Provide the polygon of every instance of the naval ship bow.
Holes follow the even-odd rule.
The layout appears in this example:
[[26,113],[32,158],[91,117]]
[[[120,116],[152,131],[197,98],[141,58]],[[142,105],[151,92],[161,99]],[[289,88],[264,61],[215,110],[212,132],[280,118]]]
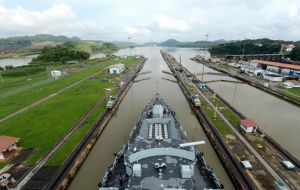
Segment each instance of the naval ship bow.
[[176,118],[175,113],[157,93],[156,96],[146,106],[136,124],[130,134],[130,138],[128,144],[124,145],[122,150],[116,155],[113,165],[108,168],[102,180],[99,184],[99,190],[154,189],[170,190],[213,189],[223,189],[223,185],[219,183],[219,181],[215,174],[213,169],[207,166],[203,157],[203,153],[197,151],[195,146],[205,142],[201,141],[186,143],[186,133]]

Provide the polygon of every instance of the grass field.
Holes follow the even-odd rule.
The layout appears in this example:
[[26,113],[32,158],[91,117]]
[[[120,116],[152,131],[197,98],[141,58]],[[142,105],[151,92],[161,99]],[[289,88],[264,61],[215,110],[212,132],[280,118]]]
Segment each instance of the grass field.
[[212,122],[216,127],[221,134],[224,135],[231,133],[230,129],[229,128],[223,120],[221,120],[216,114],[216,118],[215,115],[215,114],[213,110],[209,108],[204,110],[207,115]]
[[287,89],[281,86],[277,86],[278,90],[285,94],[286,95],[296,99],[300,101],[300,88],[295,88]]
[[220,111],[232,125],[237,126],[241,125],[240,124],[240,119],[237,115],[227,108],[221,110]]
[[[107,74],[103,73],[91,79],[87,80],[59,95],[31,109],[0,124],[0,134],[20,137],[21,139],[18,145],[25,148],[36,148],[37,150],[28,161],[28,164],[33,164],[49,151],[53,145],[59,141],[67,131],[75,125],[79,120],[82,117],[92,108],[99,99],[105,95],[105,91],[104,88],[111,87],[115,84],[102,81],[101,77],[107,77]],[[49,163],[56,164],[61,163],[69,154],[100,114],[103,112],[105,103],[95,113],[87,124],[87,127],[80,128],[63,147],[60,154],[58,152],[58,156],[54,156],[52,161]],[[99,65],[95,65],[95,68],[92,67],[94,72],[104,68],[108,65],[115,63],[115,61],[108,61]],[[130,58],[121,62],[127,65],[138,64],[138,60],[134,58]]]
[[[74,73],[70,75],[54,81],[54,82],[46,84],[42,86],[28,90],[6,98],[0,101],[0,118],[1,118],[18,110],[32,103],[57,91],[62,88],[72,84],[98,71],[105,69],[109,65],[121,62],[127,65],[130,65],[132,61],[137,61],[137,59],[133,58],[129,58],[121,60],[110,59],[110,60],[103,62],[99,64],[85,64],[85,69],[79,72]],[[96,62],[94,60],[90,62]]]
[[106,106],[106,102],[103,102],[100,106],[94,113],[85,125],[75,132],[70,139],[68,139],[66,143],[60,148],[48,162],[47,165],[53,166],[57,166],[62,164],[75,148],[88,131],[92,126],[97,119],[102,113],[105,110]]

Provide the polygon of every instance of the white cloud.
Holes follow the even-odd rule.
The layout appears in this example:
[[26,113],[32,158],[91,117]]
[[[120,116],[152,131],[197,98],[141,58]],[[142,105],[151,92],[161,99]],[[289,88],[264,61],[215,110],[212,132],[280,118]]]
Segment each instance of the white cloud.
[[158,14],[155,16],[156,22],[159,28],[164,29],[171,31],[178,32],[185,32],[189,30],[190,30],[190,28],[188,24],[184,21],[182,20],[178,20],[169,18],[162,14]]
[[124,31],[131,35],[133,35],[139,32],[138,31],[136,28],[132,27],[128,26],[130,27],[126,27]]
[[300,40],[299,28],[300,24],[300,0],[225,0],[191,0],[185,1],[163,0],[132,0],[128,1],[118,0],[90,0],[88,4],[83,0],[63,0],[64,3],[51,4],[51,2],[61,2],[61,0],[54,0],[42,2],[34,0],[18,1],[0,0],[0,37],[20,35],[30,35],[40,33],[50,33],[58,35],[66,35],[71,36],[75,35],[84,39],[119,40],[125,40],[130,36],[136,41],[161,41],[173,37],[179,40],[186,41],[205,40],[205,33],[209,33],[209,40],[221,39],[229,39],[260,38],[265,37],[277,39]]
[[12,33],[23,34],[21,33],[29,34],[36,33],[53,32],[57,32],[57,29],[59,29],[65,24],[75,18],[75,14],[70,7],[62,3],[54,4],[49,8],[43,11],[30,11],[25,9],[20,6],[12,9],[7,8],[1,5],[0,6],[0,13],[1,33]]

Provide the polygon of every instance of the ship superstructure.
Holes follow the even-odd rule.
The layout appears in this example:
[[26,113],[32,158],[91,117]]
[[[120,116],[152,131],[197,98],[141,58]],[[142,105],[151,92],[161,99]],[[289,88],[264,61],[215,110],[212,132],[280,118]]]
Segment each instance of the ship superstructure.
[[102,181],[99,185],[100,190],[113,189],[163,189],[167,190],[176,189],[180,190],[189,189],[220,189],[222,188],[212,168],[209,168],[206,164],[202,154],[195,149],[195,145],[202,144],[202,141],[186,143],[186,134],[175,116],[175,112],[157,94],[155,98],[151,100],[145,108],[130,135],[130,140],[116,156],[116,158],[112,166],[108,168],[106,173]]

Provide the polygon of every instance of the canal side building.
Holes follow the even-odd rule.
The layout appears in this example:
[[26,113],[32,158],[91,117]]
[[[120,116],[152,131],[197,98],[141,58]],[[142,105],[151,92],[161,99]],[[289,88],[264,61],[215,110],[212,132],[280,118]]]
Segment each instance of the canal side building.
[[247,133],[256,132],[257,128],[258,128],[257,123],[256,123],[252,120],[248,118],[244,119],[242,119],[241,122],[240,126],[242,130],[246,132]]
[[288,75],[296,76],[300,77],[300,65],[288,64],[287,64],[276,62],[261,60],[252,60],[252,63],[255,63],[259,65],[257,67],[261,68],[264,70],[276,73]]
[[107,68],[107,72],[111,74],[118,74],[122,73],[125,69],[125,68],[124,64],[118,63],[120,64],[111,65],[111,66]]
[[17,150],[17,144],[20,139],[20,138],[8,136],[0,136],[0,161],[3,161],[10,157],[12,155],[13,151]]

